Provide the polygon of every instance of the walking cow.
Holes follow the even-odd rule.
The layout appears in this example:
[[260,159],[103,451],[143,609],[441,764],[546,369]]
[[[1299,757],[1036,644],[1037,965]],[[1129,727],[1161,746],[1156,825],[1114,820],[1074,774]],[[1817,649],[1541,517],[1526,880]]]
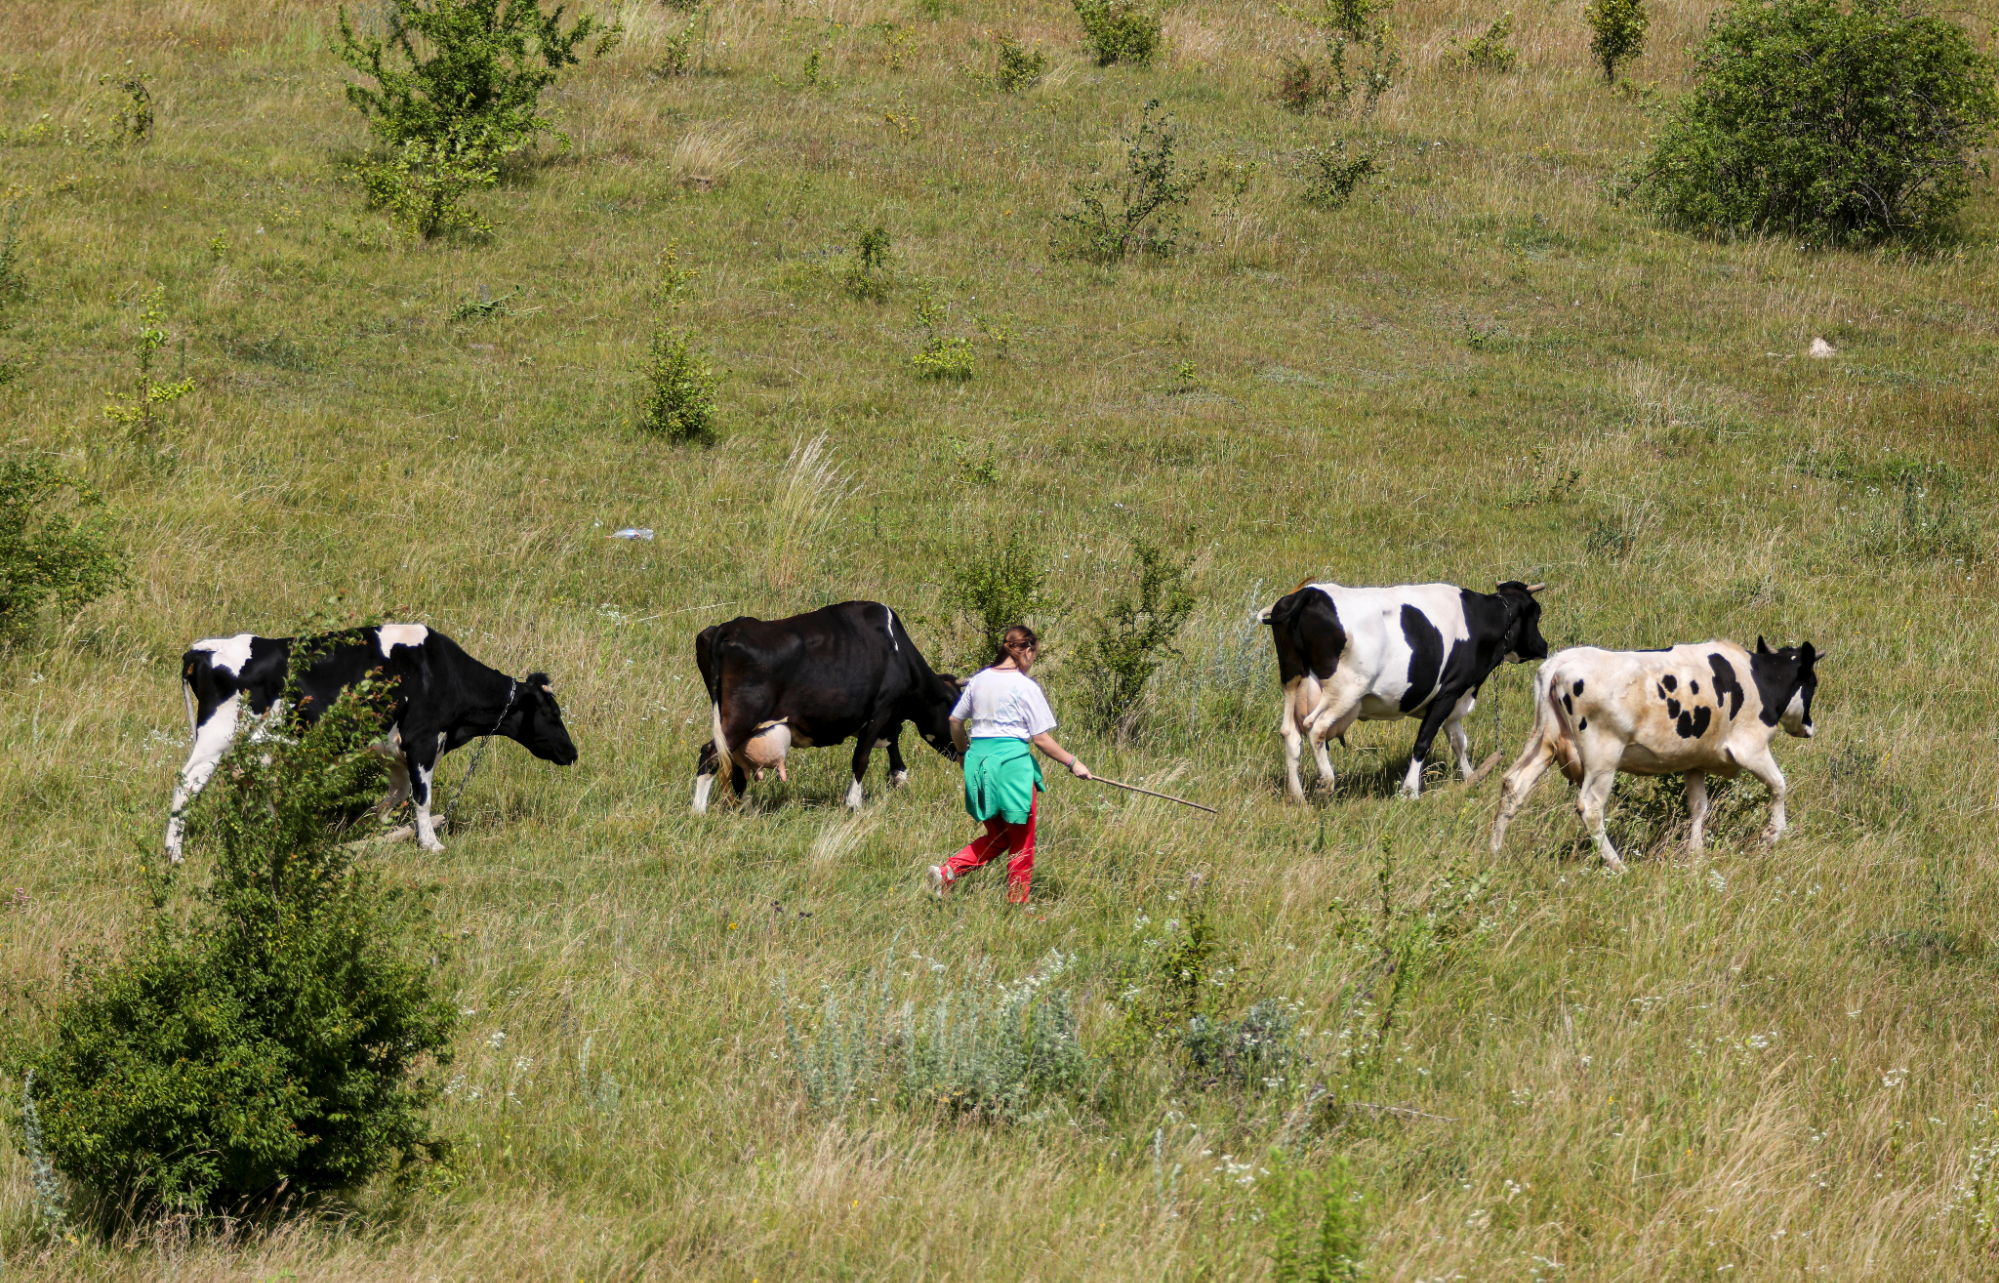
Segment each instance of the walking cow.
[[716,775],[727,773],[733,795],[742,796],[748,769],[775,768],[783,780],[787,753],[794,747],[830,746],[855,738],[847,806],[858,810],[862,801],[862,781],[874,744],[886,739],[891,782],[906,782],[907,769],[898,744],[903,723],[912,722],[923,739],[952,761],[959,759],[947,723],[961,684],[932,670],[893,611],[877,602],[851,601],[773,622],[744,617],[704,629],[696,638],[696,660],[711,701],[712,738],[699,752],[692,811],[705,814]]
[[545,673],[535,672],[518,681],[473,659],[448,636],[418,624],[384,624],[313,638],[266,638],[248,634],[196,641],[182,657],[183,682],[194,742],[173,797],[165,841],[170,858],[180,860],[186,808],[205,785],[235,738],[242,712],[267,721],[280,713],[293,648],[314,657],[298,676],[301,718],[312,722],[347,689],[370,675],[391,683],[389,726],[377,750],[391,762],[391,791],[375,809],[384,814],[413,797],[416,811],[415,835],[426,850],[441,851],[431,814],[432,780],[439,757],[487,734],[515,739],[537,757],[566,767],[578,758]]
[[1625,867],[1604,831],[1604,808],[1617,772],[1654,775],[1684,773],[1691,820],[1690,849],[1702,850],[1708,805],[1706,775],[1733,778],[1744,769],[1769,786],[1773,810],[1762,840],[1773,843],[1786,828],[1786,782],[1769,749],[1779,729],[1801,739],[1814,736],[1811,706],[1817,683],[1814,666],[1826,657],[1809,643],[1772,651],[1760,636],[1753,656],[1734,642],[1718,641],[1654,651],[1616,652],[1587,647],[1563,650],[1542,665],[1535,682],[1537,721],[1522,754],[1504,778],[1501,806],[1491,834],[1491,851],[1499,853],[1507,825],[1548,766],[1556,764],[1579,789],[1578,810],[1608,868],[1621,872]]
[[1549,651],[1537,628],[1541,607],[1532,595],[1546,586],[1509,580],[1490,595],[1446,584],[1351,588],[1327,582],[1302,585],[1259,616],[1272,627],[1284,695],[1283,723],[1288,793],[1295,801],[1306,801],[1299,770],[1302,745],[1309,740],[1322,783],[1330,789],[1335,778],[1325,741],[1342,736],[1354,721],[1421,717],[1402,795],[1419,796],[1423,768],[1438,730],[1444,728],[1465,779],[1473,773],[1463,721],[1473,708],[1481,684],[1501,662],[1544,658]]

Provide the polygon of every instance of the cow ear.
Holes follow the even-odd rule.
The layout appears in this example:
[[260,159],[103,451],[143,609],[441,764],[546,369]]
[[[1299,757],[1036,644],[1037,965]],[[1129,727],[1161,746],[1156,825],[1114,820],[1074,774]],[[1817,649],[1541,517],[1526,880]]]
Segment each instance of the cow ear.
[[1815,650],[1813,644],[1808,641],[1801,644],[1801,657],[1806,667],[1825,662],[1828,652]]
[[1758,634],[1756,653],[1761,654],[1769,654],[1771,653],[1763,636]]
[[547,691],[552,691],[552,682],[547,672],[537,671],[529,674],[524,680],[524,684],[530,687],[535,687]]

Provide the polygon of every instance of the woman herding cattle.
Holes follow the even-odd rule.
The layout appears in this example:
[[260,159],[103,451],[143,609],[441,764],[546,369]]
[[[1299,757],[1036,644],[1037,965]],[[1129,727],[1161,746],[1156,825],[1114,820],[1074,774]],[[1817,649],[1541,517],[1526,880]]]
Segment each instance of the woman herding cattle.
[[986,823],[986,834],[928,873],[931,893],[940,899],[961,875],[990,861],[1008,851],[1008,900],[1019,905],[1028,903],[1033,863],[1037,794],[1043,783],[1040,767],[1029,751],[1030,744],[1083,780],[1092,778],[1087,767],[1058,743],[1050,732],[1058,725],[1043,691],[1028,674],[1039,649],[1033,630],[1017,624],[1006,631],[993,665],[976,673],[965,686],[948,722],[953,741],[962,752],[966,808],[972,819]]

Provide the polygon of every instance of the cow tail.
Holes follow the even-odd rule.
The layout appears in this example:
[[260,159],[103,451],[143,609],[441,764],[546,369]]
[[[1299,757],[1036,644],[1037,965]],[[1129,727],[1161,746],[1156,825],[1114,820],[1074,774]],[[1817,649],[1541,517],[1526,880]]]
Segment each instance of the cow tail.
[[1581,783],[1581,762],[1580,753],[1560,697],[1560,684],[1551,662],[1537,676],[1537,685],[1542,686],[1541,719],[1541,733],[1543,740],[1555,763],[1572,782]]
[[718,775],[725,780],[732,779],[734,770],[731,752],[725,734],[720,711],[719,701],[711,701],[711,735],[718,766]]

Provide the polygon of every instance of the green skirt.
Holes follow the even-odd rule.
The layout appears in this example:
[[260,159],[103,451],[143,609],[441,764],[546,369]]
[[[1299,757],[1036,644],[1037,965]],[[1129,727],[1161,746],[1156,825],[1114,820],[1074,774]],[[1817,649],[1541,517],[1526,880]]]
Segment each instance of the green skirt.
[[1010,824],[1026,824],[1029,819],[1035,790],[1044,788],[1043,776],[1028,741],[1003,737],[973,738],[963,763],[966,810],[976,822],[998,818]]

